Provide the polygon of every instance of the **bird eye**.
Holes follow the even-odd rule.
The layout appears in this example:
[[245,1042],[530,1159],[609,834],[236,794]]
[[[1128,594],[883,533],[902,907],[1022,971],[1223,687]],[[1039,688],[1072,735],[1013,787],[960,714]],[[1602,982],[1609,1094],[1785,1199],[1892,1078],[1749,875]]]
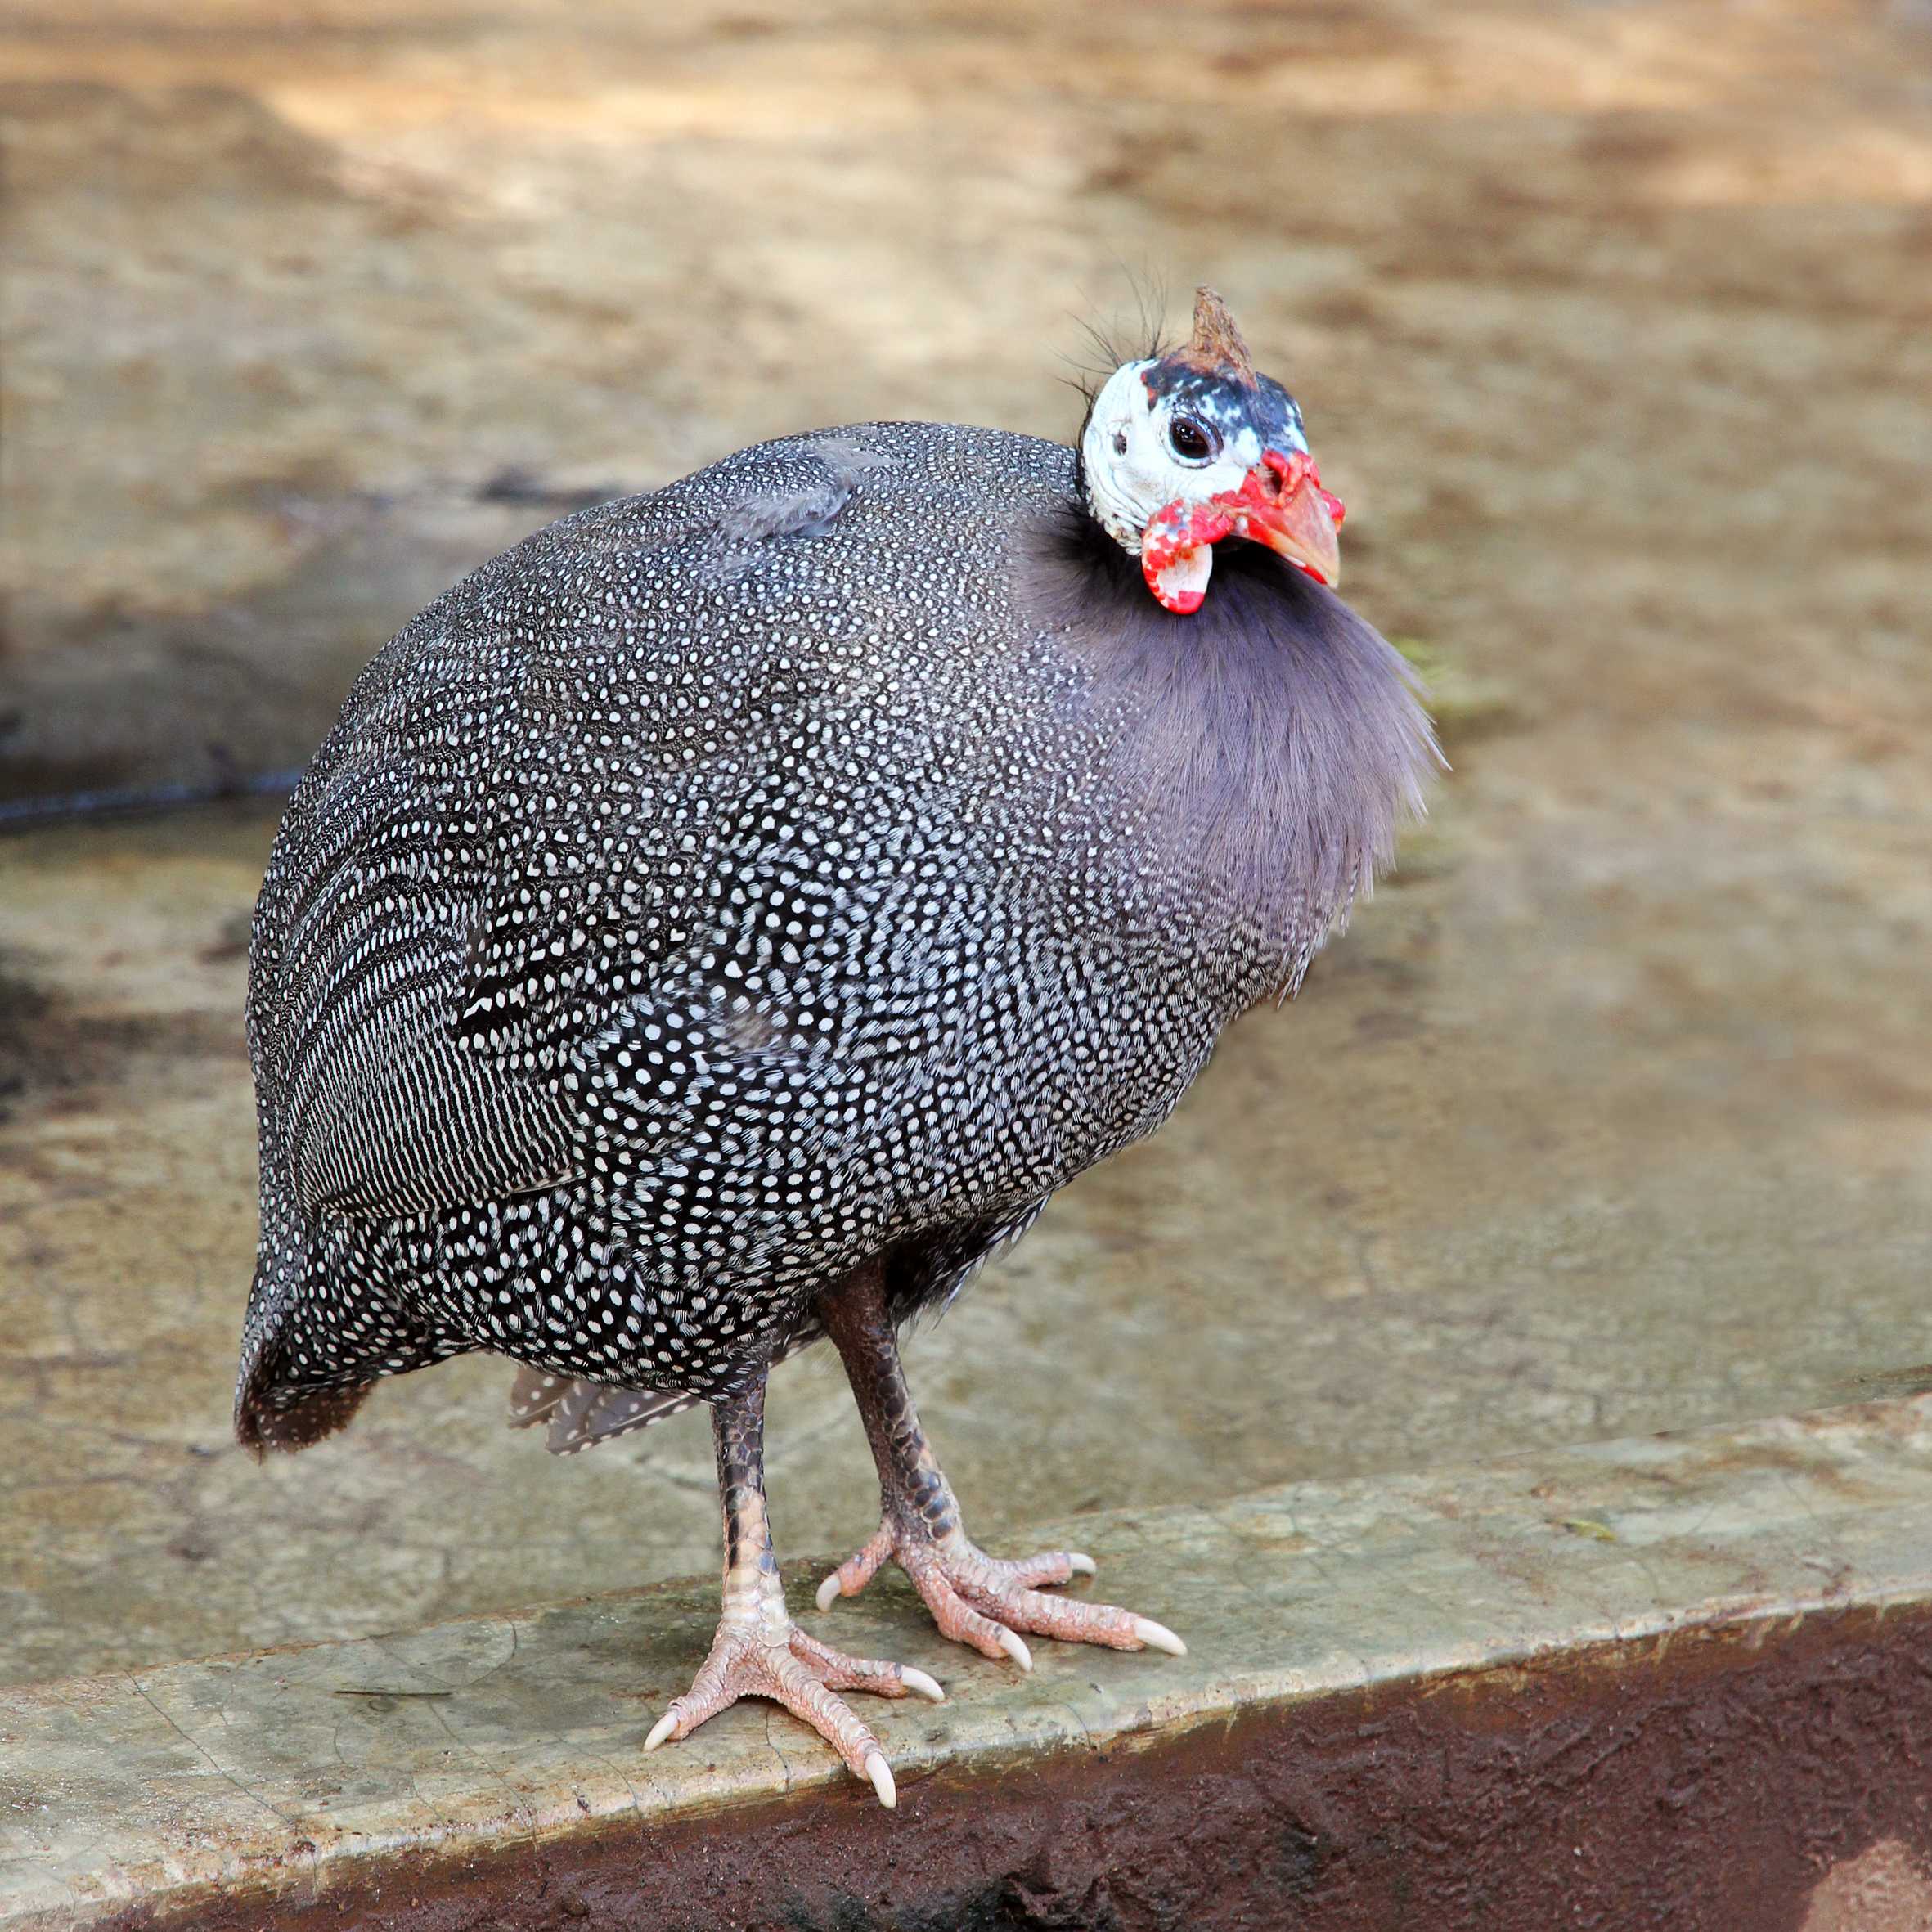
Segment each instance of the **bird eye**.
[[1209,431],[1196,420],[1188,416],[1176,416],[1171,423],[1169,430],[1169,442],[1175,454],[1185,460],[1194,461],[1203,461],[1214,453],[1215,443]]

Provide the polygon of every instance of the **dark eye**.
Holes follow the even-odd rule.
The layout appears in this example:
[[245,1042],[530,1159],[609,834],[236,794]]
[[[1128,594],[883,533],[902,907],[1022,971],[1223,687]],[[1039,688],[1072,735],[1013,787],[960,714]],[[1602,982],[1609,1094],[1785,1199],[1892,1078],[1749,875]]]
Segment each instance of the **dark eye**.
[[1170,443],[1175,454],[1187,461],[1196,461],[1205,460],[1214,453],[1215,442],[1209,431],[1193,418],[1177,416],[1170,424],[1168,434]]

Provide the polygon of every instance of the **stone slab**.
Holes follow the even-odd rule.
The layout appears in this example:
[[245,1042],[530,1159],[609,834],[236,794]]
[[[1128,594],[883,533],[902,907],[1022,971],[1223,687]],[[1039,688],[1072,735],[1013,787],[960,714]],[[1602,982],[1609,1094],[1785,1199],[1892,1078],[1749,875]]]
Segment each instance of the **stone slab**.
[[[1190,1656],[1120,1655],[1042,1643],[1025,1678],[939,1643],[904,1590],[887,1588],[811,1622],[853,1649],[919,1663],[948,1684],[943,1706],[869,1705],[907,1791],[935,1774],[972,1780],[1148,1746],[1368,1691],[1410,1701],[1467,1675],[1509,1665],[1535,1677],[1610,1647],[1660,1660],[1678,1639],[1723,1631],[1755,1645],[1854,1612],[1890,1617],[1932,1604],[1932,1398],[1914,1398],[1712,1431],[1540,1452],[1470,1469],[1277,1489],[1220,1506],[1117,1512],[1081,1521],[1108,1591],[1182,1628]],[[820,1744],[774,1706],[739,1706],[683,1744],[645,1758],[642,1738],[699,1658],[715,1610],[714,1586],[696,1582],[452,1622],[386,1638],[294,1648],[0,1692],[0,1927],[40,1932],[128,1916],[313,1909],[399,1872],[496,1856],[539,1874],[571,1847],[618,1826],[650,1845],[696,1817],[728,1835],[731,1808],[778,1804],[800,1825],[850,1817],[861,1795]]]
[[[1932,447],[1926,6],[1483,1],[1192,8],[1182,48],[1166,0],[525,4],[27,0],[0,11],[0,821],[11,804],[125,785],[224,784],[307,757],[370,653],[458,573],[591,493],[649,486],[763,435],[879,413],[1073,434],[1081,322],[1132,315],[1121,264],[1225,291],[1258,355],[1301,395],[1327,477],[1347,502],[1346,593],[1385,631],[1422,645],[1452,762],[1430,827],[1288,1009],[1244,1020],[1167,1130],[1081,1179],[909,1354],[923,1415],[983,1541],[1068,1511],[1163,1505],[1910,1392],[1932,1363],[1932,754],[1924,451]],[[0,1683],[393,1629],[690,1574],[712,1561],[709,1449],[696,1414],[564,1465],[501,1427],[505,1365],[477,1358],[381,1388],[344,1437],[261,1470],[229,1446],[227,1413],[255,1233],[253,1115],[240,1021],[246,923],[275,816],[260,805],[31,833],[0,850]],[[835,1361],[788,1364],[772,1390],[771,1492],[782,1552],[826,1548],[864,1529],[870,1469]]]

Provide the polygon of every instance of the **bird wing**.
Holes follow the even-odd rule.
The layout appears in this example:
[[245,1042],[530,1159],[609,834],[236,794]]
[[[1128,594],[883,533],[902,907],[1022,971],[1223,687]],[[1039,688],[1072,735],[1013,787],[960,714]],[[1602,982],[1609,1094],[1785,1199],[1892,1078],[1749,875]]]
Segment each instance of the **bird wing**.
[[[675,1144],[684,1099],[631,1079],[614,1096],[589,1077],[586,1060],[616,1059],[664,1015],[702,1008],[730,1032],[771,1025],[721,1003],[714,932],[738,873],[784,876],[787,852],[762,829],[754,757],[809,696],[811,667],[757,617],[756,579],[785,545],[820,536],[887,459],[843,434],[749,452],[662,492],[577,514],[525,541],[428,607],[366,670],[292,802],[263,890],[251,965],[250,1038],[295,1197],[312,1215],[392,1216],[531,1193],[581,1176],[605,1134],[643,1146]],[[690,613],[640,634],[630,618],[639,604]],[[719,633],[739,647],[721,676]],[[770,1050],[783,1041],[748,1036],[738,1045]]]

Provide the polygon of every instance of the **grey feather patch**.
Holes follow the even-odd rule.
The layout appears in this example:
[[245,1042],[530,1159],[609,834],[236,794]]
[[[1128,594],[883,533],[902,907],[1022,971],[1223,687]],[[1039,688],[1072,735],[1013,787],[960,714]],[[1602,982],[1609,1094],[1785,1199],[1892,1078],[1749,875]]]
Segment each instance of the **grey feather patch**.
[[[849,442],[834,439],[813,446],[805,457],[777,466],[771,487],[746,496],[718,514],[716,530],[727,552],[715,561],[710,576],[729,580],[750,568],[753,559],[743,553],[779,539],[824,537],[844,511],[867,470],[891,467],[891,460]],[[789,483],[789,476],[801,473],[798,481]]]
[[1333,593],[1251,543],[1225,546],[1206,602],[1193,615],[1172,614],[1148,597],[1137,567],[1088,519],[1059,515],[1017,549],[1013,576],[1021,607],[1056,632],[1088,673],[1084,706],[1108,722],[1125,816],[1139,832],[1135,862],[1163,852],[1202,905],[1219,896],[1280,948],[1295,984],[1312,952],[1391,856],[1400,823],[1423,813],[1427,788],[1442,761],[1413,674],[1399,654]]
[[[508,1420],[511,1427],[528,1427],[547,1422],[546,1447],[552,1454],[572,1454],[681,1413],[706,1398],[699,1393],[678,1390],[631,1390],[585,1379],[564,1377],[528,1366],[519,1368],[510,1386]],[[775,1356],[782,1361],[820,1338],[822,1331],[815,1319],[810,1319]]]
[[845,505],[851,494],[849,488],[829,480],[792,491],[752,498],[733,508],[720,519],[718,532],[728,543],[755,544],[787,536],[812,536],[823,534]]
[[571,1454],[682,1411],[700,1398],[681,1391],[633,1391],[526,1367],[519,1369],[511,1385],[508,1421],[512,1427],[529,1427],[547,1422],[546,1447],[554,1454]]

